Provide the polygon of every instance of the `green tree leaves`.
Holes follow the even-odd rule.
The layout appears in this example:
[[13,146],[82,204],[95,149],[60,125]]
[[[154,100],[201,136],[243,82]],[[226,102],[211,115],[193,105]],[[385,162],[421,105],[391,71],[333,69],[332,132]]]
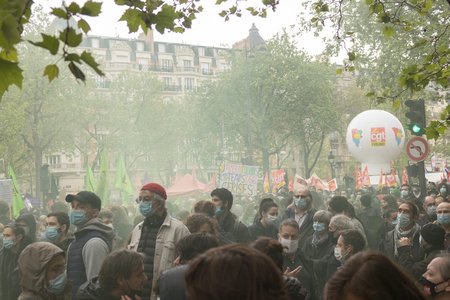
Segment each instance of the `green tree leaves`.
[[9,61],[0,58],[0,97],[3,97],[4,92],[8,90],[9,86],[14,85],[20,88],[22,87],[22,83],[23,77],[21,68],[19,68],[18,63]]

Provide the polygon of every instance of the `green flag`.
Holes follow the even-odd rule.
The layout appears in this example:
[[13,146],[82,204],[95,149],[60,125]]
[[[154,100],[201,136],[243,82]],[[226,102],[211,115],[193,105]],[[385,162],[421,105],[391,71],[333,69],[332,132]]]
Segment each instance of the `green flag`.
[[84,176],[84,189],[88,191],[95,192],[97,187],[96,188],[96,184],[92,169],[88,163],[87,165],[85,178]]
[[101,199],[103,204],[107,204],[109,195],[108,184],[108,176],[107,178],[108,170],[108,161],[104,151],[102,151],[100,159],[100,172],[96,193],[100,198]]
[[14,171],[10,165],[8,168],[8,176],[12,181],[13,189],[13,193],[12,214],[15,219],[16,218],[20,215],[20,211],[24,208],[25,208],[24,202],[20,193],[19,190],[16,178]]
[[121,156],[118,161],[117,166],[115,178],[115,182],[114,184],[115,188],[119,190],[121,194],[122,203],[124,204],[128,204],[130,199],[133,197],[133,186],[126,170],[125,163],[123,157]]

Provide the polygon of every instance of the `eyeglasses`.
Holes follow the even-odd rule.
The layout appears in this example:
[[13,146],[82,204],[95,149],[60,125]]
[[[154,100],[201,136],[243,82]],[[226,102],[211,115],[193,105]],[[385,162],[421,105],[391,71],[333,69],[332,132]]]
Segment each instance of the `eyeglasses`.
[[152,198],[147,196],[145,197],[140,197],[135,199],[136,203],[138,204],[142,202],[152,202]]

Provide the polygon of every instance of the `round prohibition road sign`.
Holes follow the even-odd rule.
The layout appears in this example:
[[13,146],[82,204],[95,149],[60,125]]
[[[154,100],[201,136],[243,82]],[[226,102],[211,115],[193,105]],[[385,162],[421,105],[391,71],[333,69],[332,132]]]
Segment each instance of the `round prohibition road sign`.
[[408,156],[412,161],[419,162],[425,160],[429,153],[429,145],[427,141],[422,137],[417,136],[412,138],[407,142],[406,147],[406,152]]

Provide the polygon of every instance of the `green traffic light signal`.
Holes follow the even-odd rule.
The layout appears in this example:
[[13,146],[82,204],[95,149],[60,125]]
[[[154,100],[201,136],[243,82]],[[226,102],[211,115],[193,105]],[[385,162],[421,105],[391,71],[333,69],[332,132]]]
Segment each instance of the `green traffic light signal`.
[[419,125],[415,124],[413,124],[412,127],[412,131],[417,134],[418,133],[420,133],[422,129]]

